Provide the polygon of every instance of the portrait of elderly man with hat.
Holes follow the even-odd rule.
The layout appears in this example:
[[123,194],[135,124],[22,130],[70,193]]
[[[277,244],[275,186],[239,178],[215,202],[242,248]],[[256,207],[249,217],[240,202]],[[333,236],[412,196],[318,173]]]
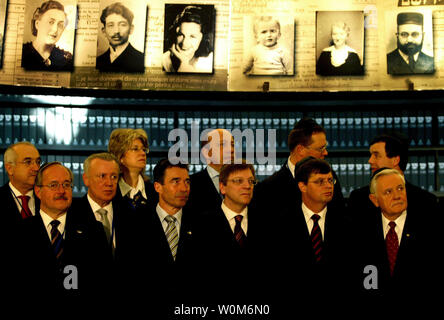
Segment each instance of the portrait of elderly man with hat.
[[428,74],[434,72],[434,62],[433,58],[422,51],[425,33],[423,24],[424,18],[422,13],[414,12],[405,12],[397,14],[397,48],[393,51],[387,54],[387,70],[388,74],[398,75],[407,74]]

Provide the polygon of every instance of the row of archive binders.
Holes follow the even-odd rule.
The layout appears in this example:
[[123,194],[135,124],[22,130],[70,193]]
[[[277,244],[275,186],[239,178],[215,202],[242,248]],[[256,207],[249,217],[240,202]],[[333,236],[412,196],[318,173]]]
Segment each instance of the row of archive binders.
[[[209,128],[225,128],[231,130],[238,129],[240,133],[250,129],[256,138],[252,143],[266,148],[275,147],[278,152],[288,150],[287,140],[288,134],[301,117],[312,117],[325,128],[330,150],[366,149],[374,136],[384,132],[397,131],[403,133],[409,138],[411,147],[421,147],[444,146],[444,112],[435,116],[429,111],[422,110],[394,112],[305,112],[276,112],[184,111],[176,112],[170,111],[120,110],[110,110],[64,107],[41,107],[37,108],[0,108],[0,147],[5,147],[16,142],[26,140],[49,149],[56,145],[55,149],[60,150],[60,146],[74,146],[78,149],[106,149],[110,134],[114,128],[142,128],[147,132],[151,149],[166,150],[176,142],[167,139],[173,129],[178,128],[186,131],[190,140],[192,127],[200,133]],[[263,140],[257,141],[261,128],[265,135]],[[243,151],[249,142],[243,139],[242,144]],[[194,141],[197,148],[200,141]],[[271,139],[273,133],[276,139]],[[189,141],[190,148],[193,142]]]
[[[405,174],[407,181],[431,192],[444,192],[444,156],[440,156],[437,167],[432,156],[411,156]],[[347,196],[355,189],[368,184],[371,176],[370,165],[367,163],[368,157],[327,157],[326,159],[332,166],[333,170],[337,173],[340,183],[342,193]],[[74,182],[73,193],[75,197],[79,197],[83,195],[87,192],[82,180],[83,168],[83,162],[87,156],[59,155],[42,155],[42,162],[59,161],[72,170],[74,175]],[[278,158],[275,165],[269,164],[262,165],[254,164],[257,178],[261,181],[280,169],[283,164],[287,161],[287,157]],[[148,156],[147,160],[146,171],[147,176],[152,177],[152,171],[161,157],[152,157]],[[6,183],[8,179],[4,166],[2,153],[0,157],[0,185]],[[189,164],[190,175],[205,168],[204,164]],[[438,183],[434,176],[438,174]]]

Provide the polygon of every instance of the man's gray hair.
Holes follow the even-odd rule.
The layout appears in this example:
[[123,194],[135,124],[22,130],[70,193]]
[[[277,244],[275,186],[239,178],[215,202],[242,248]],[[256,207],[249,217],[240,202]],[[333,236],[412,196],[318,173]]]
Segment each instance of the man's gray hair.
[[13,144],[9,146],[8,147],[5,152],[4,155],[4,161],[5,165],[7,163],[13,165],[15,165],[18,157],[17,152],[13,149],[17,146],[22,145],[26,145],[31,146],[35,148],[35,146],[31,143],[27,141],[22,141]]
[[376,174],[375,174],[371,180],[370,185],[370,192],[371,194],[375,194],[376,192],[376,188],[377,180],[380,178],[378,177],[392,175],[394,174],[399,176],[405,185],[405,179],[404,177],[398,170],[394,169],[388,169],[388,168],[380,171]]
[[110,162],[113,161],[116,163],[118,169],[118,173],[120,173],[120,168],[118,160],[113,154],[106,152],[101,152],[103,153],[98,153],[92,154],[87,158],[85,159],[84,163],[84,167],[83,169],[85,174],[88,175],[90,167],[91,167],[91,162],[95,159],[99,159]]

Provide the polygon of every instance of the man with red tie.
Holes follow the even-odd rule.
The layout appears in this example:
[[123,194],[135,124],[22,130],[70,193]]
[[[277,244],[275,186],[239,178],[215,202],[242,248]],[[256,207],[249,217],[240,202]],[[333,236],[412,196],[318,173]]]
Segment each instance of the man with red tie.
[[33,189],[37,173],[39,169],[41,162],[40,154],[33,144],[29,142],[18,142],[8,147],[4,154],[4,167],[9,179],[7,183],[0,188],[1,216],[0,220],[2,232],[0,232],[0,243],[3,259],[1,270],[2,274],[6,274],[9,276],[4,278],[6,287],[11,286],[11,290],[20,286],[18,284],[21,280],[21,262],[20,262],[23,233],[23,224],[26,219],[35,215],[39,210],[39,200],[35,197]]
[[385,296],[410,297],[427,294],[430,285],[437,282],[427,277],[437,275],[431,270],[436,270],[437,266],[434,253],[438,245],[439,224],[436,212],[422,212],[411,206],[406,190],[406,185],[404,177],[397,169],[385,169],[375,172],[370,184],[370,200],[379,210],[373,214],[360,215],[356,213],[354,225],[361,225],[359,235],[355,238],[360,250],[356,252],[361,255],[361,268],[371,265],[377,268],[366,281],[373,277],[371,286],[367,286],[367,293]]

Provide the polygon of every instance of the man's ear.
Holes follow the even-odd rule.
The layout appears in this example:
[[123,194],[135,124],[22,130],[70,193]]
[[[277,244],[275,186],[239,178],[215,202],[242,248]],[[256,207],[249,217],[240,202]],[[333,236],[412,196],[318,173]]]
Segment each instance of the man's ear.
[[7,174],[10,176],[14,175],[13,174],[14,165],[13,165],[9,163],[6,163],[4,164]]
[[86,173],[83,173],[82,178],[85,186],[88,187],[89,187],[89,179]]
[[379,207],[379,203],[377,197],[373,194],[369,194],[369,198],[373,204],[377,207]]
[[41,199],[40,195],[41,187],[35,185],[34,188],[34,193],[38,199]]
[[226,191],[225,189],[225,185],[221,182],[219,182],[219,185],[220,193],[225,196]]
[[400,156],[394,156],[396,157],[392,157],[391,159],[393,166],[393,168],[397,168],[395,167],[399,166],[400,160]]
[[158,182],[154,182],[154,188],[157,193],[160,193],[162,190],[162,185]]
[[303,193],[307,191],[307,187],[306,184],[301,181],[299,183],[298,181],[298,186],[300,191]]
[[131,25],[129,34],[132,34],[134,30],[134,25]]

